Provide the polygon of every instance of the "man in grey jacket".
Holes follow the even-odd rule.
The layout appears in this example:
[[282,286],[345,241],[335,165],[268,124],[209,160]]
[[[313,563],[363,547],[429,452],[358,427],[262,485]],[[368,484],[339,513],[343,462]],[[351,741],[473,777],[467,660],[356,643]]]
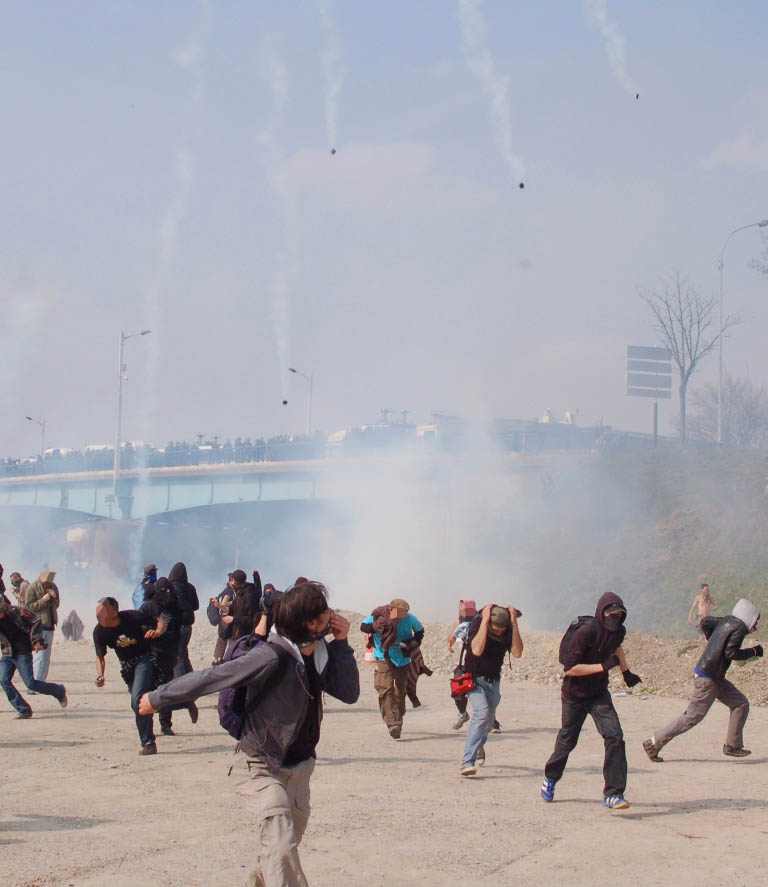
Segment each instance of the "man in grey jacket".
[[731,710],[723,754],[732,757],[746,757],[752,753],[743,746],[743,730],[749,711],[749,700],[725,676],[731,662],[763,656],[762,644],[741,650],[741,645],[746,636],[756,630],[760,615],[756,606],[747,599],[740,599],[734,607],[731,616],[722,618],[708,616],[701,620],[700,627],[707,640],[707,644],[694,670],[692,696],[684,713],[643,742],[643,747],[652,762],[664,762],[658,753],[673,738],[691,729],[705,717],[717,699]]
[[44,649],[35,652],[33,656],[34,676],[36,680],[46,682],[48,673],[55,630],[58,620],[58,610],[60,602],[59,591],[54,581],[56,575],[54,571],[44,570],[37,580],[28,584],[24,594],[24,607],[37,615],[41,622],[45,644]]
[[[326,588],[317,582],[302,582],[285,593],[275,610],[275,631],[266,642],[257,641],[248,653],[208,669],[181,676],[142,697],[139,713],[150,714],[163,707],[186,703],[208,694],[235,687],[247,687],[243,728],[229,772],[234,781],[233,788],[254,812],[259,831],[256,855],[258,859],[247,880],[248,887],[308,887],[297,850],[310,816],[310,778],[314,768],[322,718],[322,693],[327,693],[350,705],[359,698],[359,673],[352,649],[347,640],[350,622],[328,608]],[[330,643],[323,640],[328,633],[334,635]]]

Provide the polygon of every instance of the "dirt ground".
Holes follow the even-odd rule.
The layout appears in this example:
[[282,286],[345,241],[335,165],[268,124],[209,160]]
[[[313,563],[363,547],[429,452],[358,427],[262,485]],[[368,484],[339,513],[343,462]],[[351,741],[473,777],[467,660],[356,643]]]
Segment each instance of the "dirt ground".
[[[602,744],[589,721],[551,806],[539,799],[543,765],[551,750],[559,722],[559,689],[527,681],[505,682],[499,715],[503,733],[488,740],[487,765],[471,780],[458,776],[464,734],[449,729],[455,713],[444,675],[420,680],[423,708],[407,712],[402,741],[391,740],[379,717],[370,671],[362,670],[362,698],[353,708],[328,700],[312,794],[313,814],[300,852],[312,887],[348,885],[540,884],[599,885],[768,885],[768,709],[754,707],[745,734],[753,756],[739,761],[721,755],[727,712],[719,705],[700,726],[667,746],[665,764],[651,765],[642,750],[641,741],[684,707],[680,698],[625,696],[614,699],[625,729],[629,762],[628,811],[606,811],[602,806]],[[70,706],[63,712],[51,697],[30,697],[36,716],[18,722],[4,697],[0,701],[0,751],[4,765],[0,841],[0,884],[15,887],[144,887],[227,887],[244,883],[245,869],[257,851],[252,819],[227,790],[227,769],[234,742],[218,726],[214,697],[202,700],[199,724],[192,726],[185,711],[175,715],[178,736],[158,739],[159,755],[140,758],[134,720],[113,652],[108,655],[106,688],[94,688],[95,666],[91,644],[66,645],[56,639],[50,678],[67,684]],[[204,667],[209,657],[197,655],[194,667]]]

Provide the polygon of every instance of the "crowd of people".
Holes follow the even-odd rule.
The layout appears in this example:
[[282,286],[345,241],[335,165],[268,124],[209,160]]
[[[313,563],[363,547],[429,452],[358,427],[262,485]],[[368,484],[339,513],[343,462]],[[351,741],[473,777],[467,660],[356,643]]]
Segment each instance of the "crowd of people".
[[[218,692],[219,723],[238,741],[229,772],[235,796],[248,808],[258,825],[257,861],[249,875],[249,885],[300,887],[307,884],[297,850],[309,818],[310,785],[323,718],[323,693],[353,705],[361,693],[358,667],[349,639],[350,621],[329,607],[325,586],[301,576],[284,592],[236,568],[222,591],[208,600],[207,618],[218,629],[211,667],[194,672],[187,651],[200,600],[182,562],[160,577],[156,564],[148,564],[133,596],[133,609],[123,611],[114,596],[98,601],[93,639],[97,663],[96,687],[105,686],[107,649],[113,648],[131,698],[142,755],[157,754],[154,714],[164,735],[173,735],[172,712],[185,708],[193,724],[198,720],[197,698]],[[551,803],[588,714],[604,742],[603,806],[612,810],[626,809],[627,760],[621,724],[608,688],[610,672],[618,668],[627,687],[635,687],[642,679],[630,669],[624,647],[627,608],[620,596],[608,591],[599,598],[594,615],[575,618],[561,639],[558,658],[563,668],[561,726],[545,768],[540,798]],[[459,776],[472,777],[485,762],[487,736],[499,727],[496,717],[504,658],[524,656],[518,608],[490,603],[478,610],[473,600],[463,600],[447,643],[451,652],[461,647],[450,689],[460,716],[450,725],[455,731],[468,724]],[[752,602],[741,598],[728,616],[716,618],[708,587],[703,586],[691,612],[698,607],[703,649],[693,673],[693,695],[684,713],[642,743],[652,763],[664,762],[659,751],[674,738],[699,723],[717,699],[731,710],[723,754],[737,758],[750,755],[742,736],[749,709],[748,699],[725,677],[731,662],[763,656],[762,645],[741,647],[746,637],[756,630],[761,613]],[[0,681],[19,718],[30,718],[33,711],[11,681],[17,669],[30,692],[54,696],[64,708],[68,704],[64,685],[46,682],[60,599],[54,573],[45,569],[33,583],[11,574],[10,602],[0,569]],[[396,598],[372,611],[360,624],[375,666],[373,680],[382,719],[393,740],[402,738],[407,697],[418,708],[418,676],[431,673],[420,653],[426,630],[405,599]],[[73,611],[67,619],[70,638],[82,635],[82,622]]]

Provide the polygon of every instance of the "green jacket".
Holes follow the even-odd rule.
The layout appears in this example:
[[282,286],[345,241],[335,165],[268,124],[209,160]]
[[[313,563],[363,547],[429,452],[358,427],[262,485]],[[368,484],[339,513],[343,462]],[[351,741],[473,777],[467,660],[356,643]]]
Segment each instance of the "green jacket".
[[25,608],[36,614],[40,619],[43,629],[50,631],[54,629],[58,621],[59,594],[57,586],[53,583],[53,596],[45,601],[41,601],[47,591],[42,581],[38,579],[30,583],[25,591],[24,602]]

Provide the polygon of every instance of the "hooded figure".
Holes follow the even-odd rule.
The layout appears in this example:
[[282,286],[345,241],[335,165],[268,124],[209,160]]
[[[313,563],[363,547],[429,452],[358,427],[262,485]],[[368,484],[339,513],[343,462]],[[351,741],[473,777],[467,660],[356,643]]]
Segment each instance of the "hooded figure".
[[605,743],[603,805],[610,809],[624,809],[630,806],[624,797],[627,778],[627,762],[622,728],[608,689],[609,671],[617,666],[621,668],[625,683],[631,687],[640,682],[640,678],[629,670],[621,645],[626,635],[624,624],[627,611],[622,599],[612,591],[600,596],[594,618],[582,617],[574,622],[561,642],[560,659],[565,671],[562,689],[562,726],[557,737],[554,750],[545,767],[545,778],[541,788],[541,796],[545,802],[554,802],[555,786],[562,777],[570,754],[575,747],[587,715],[591,716]]
[[168,577],[180,614],[180,620],[178,657],[174,670],[174,676],[178,677],[193,670],[189,659],[188,646],[191,638],[192,626],[195,620],[195,611],[199,609],[199,602],[195,586],[189,583],[185,563],[177,562],[171,570]]
[[749,713],[749,701],[725,676],[732,662],[763,656],[761,644],[742,650],[741,645],[746,636],[756,630],[760,612],[754,604],[746,599],[739,599],[729,617],[707,617],[700,622],[700,626],[707,639],[707,644],[694,670],[692,697],[684,713],[643,742],[643,747],[651,760],[658,763],[664,762],[658,753],[671,739],[689,730],[702,720],[717,699],[731,709],[723,754],[733,757],[745,757],[752,753],[743,746],[743,729]]

